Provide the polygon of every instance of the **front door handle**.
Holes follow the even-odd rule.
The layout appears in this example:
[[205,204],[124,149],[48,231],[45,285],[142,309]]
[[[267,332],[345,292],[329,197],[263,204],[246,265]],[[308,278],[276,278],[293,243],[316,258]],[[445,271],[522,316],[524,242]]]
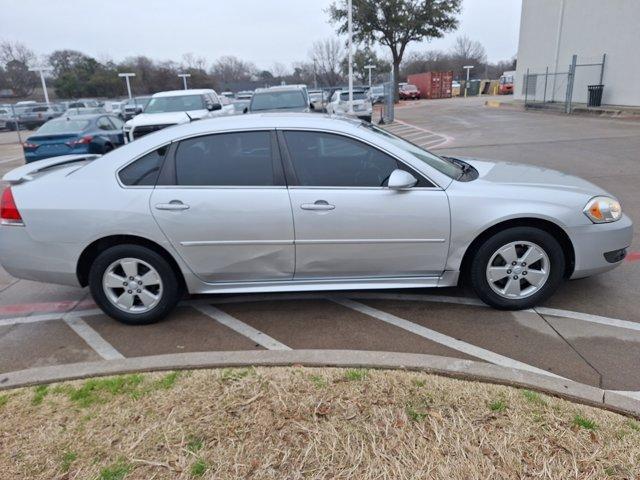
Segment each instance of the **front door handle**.
[[304,210],[323,211],[331,210],[335,209],[335,206],[330,204],[324,200],[318,200],[312,204],[303,204],[299,207]]
[[168,203],[160,203],[155,205],[155,208],[159,210],[171,210],[175,211],[186,210],[190,208],[190,206],[178,200],[173,200]]

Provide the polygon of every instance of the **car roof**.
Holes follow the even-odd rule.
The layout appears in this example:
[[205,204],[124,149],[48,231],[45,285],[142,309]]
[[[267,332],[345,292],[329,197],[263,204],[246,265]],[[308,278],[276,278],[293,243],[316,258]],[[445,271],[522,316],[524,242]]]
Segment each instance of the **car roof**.
[[104,113],[85,114],[65,116],[64,113],[62,116],[55,118],[49,121],[56,121],[77,120],[91,120],[95,119],[99,117],[105,116],[116,117],[113,115],[111,115],[106,112],[102,112]]
[[159,92],[152,95],[152,98],[167,97],[177,96],[192,95],[200,95],[210,93],[215,93],[214,89],[190,89],[184,90],[178,90]]

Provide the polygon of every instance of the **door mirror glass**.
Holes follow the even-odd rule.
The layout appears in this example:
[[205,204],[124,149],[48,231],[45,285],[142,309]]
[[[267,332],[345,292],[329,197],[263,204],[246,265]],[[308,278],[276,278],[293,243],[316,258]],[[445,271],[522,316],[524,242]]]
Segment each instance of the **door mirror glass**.
[[418,181],[412,174],[403,170],[399,169],[395,169],[391,174],[388,181],[388,187],[391,189],[403,189],[410,188],[416,185]]

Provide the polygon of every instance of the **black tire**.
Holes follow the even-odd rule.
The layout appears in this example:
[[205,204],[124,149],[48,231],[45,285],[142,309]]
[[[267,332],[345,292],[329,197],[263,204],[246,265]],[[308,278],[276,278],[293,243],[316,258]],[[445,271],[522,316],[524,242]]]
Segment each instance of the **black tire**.
[[112,144],[108,143],[106,143],[103,147],[101,152],[103,155],[108,153],[112,151],[114,148]]
[[[502,231],[489,238],[477,249],[471,263],[470,272],[470,279],[472,287],[481,300],[492,307],[503,310],[518,310],[531,308],[547,299],[556,291],[564,276],[566,262],[564,253],[560,244],[552,235],[541,229],[530,227],[514,227]],[[487,268],[492,256],[502,247],[510,243],[520,241],[531,242],[539,246],[546,254],[550,262],[549,275],[545,284],[530,296],[518,299],[505,298],[494,291],[487,280]]]
[[[130,244],[125,244],[109,248],[98,255],[91,266],[89,273],[89,285],[92,296],[99,307],[112,318],[128,325],[143,325],[155,323],[166,317],[173,309],[182,296],[182,287],[171,265],[160,255],[152,250],[142,246]],[[139,259],[149,264],[157,271],[163,286],[160,301],[149,311],[142,313],[131,313],[120,309],[111,302],[103,288],[102,281],[105,272],[110,265],[120,259],[131,258]]]

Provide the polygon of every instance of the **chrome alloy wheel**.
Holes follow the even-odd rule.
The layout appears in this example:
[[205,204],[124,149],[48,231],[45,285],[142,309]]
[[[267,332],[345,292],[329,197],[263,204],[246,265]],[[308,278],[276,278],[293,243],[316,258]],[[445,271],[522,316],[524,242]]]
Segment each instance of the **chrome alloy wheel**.
[[515,241],[503,246],[492,255],[487,265],[486,272],[486,278],[492,290],[503,298],[512,299],[521,299],[531,296],[542,288],[548,280],[550,271],[550,261],[546,252],[539,246],[534,243],[526,241]]
[[161,301],[163,290],[162,280],[156,269],[146,262],[135,258],[123,258],[112,263],[105,271],[102,281],[102,286],[105,294],[111,303],[119,309],[128,313],[137,314],[145,313],[153,309]]

